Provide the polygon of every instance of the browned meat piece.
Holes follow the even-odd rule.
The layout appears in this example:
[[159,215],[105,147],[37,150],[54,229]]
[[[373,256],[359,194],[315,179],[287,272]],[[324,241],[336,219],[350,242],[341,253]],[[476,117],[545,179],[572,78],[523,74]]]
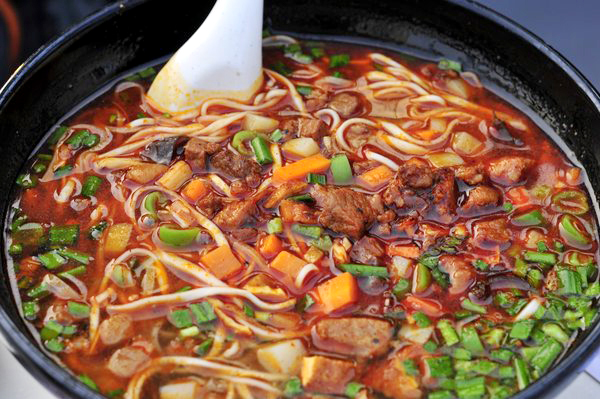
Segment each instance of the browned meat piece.
[[300,117],[296,119],[292,119],[285,121],[282,125],[282,130],[286,130],[288,131],[297,133],[298,136],[303,137],[309,137],[319,141],[322,137],[328,133],[328,127],[322,120],[318,119]]
[[378,265],[381,259],[385,254],[385,248],[377,239],[373,237],[364,236],[354,244],[350,252],[350,256],[353,261],[361,264]]
[[210,160],[212,166],[221,172],[233,178],[243,178],[251,187],[255,187],[261,182],[261,166],[254,160],[235,153],[226,149],[223,149],[213,155]]
[[233,230],[238,228],[254,214],[257,212],[255,201],[252,199],[249,200],[230,202],[214,217],[213,221],[222,228],[228,230]]
[[403,362],[408,359],[415,359],[423,355],[424,351],[415,345],[406,347],[395,353],[388,359],[379,362],[371,366],[368,370],[362,381],[366,385],[382,393],[386,396],[395,399],[418,399],[422,397],[423,393],[419,387],[420,384],[417,376],[411,376],[406,373]]
[[367,126],[363,124],[353,124],[347,129],[345,133],[347,142],[349,143],[351,147],[357,149],[361,147],[367,143],[369,138],[371,135],[369,130]]
[[128,346],[116,350],[109,359],[107,367],[112,373],[122,378],[127,378],[132,376],[136,372],[143,367],[146,363],[150,361],[150,357],[140,348],[132,346]]
[[488,206],[492,206],[498,205],[501,197],[500,193],[495,189],[491,187],[482,185],[483,186],[478,186],[469,191],[467,199],[461,208],[465,211],[467,211],[473,208],[480,208]]
[[505,156],[499,157],[490,161],[487,167],[487,171],[490,178],[495,182],[505,185],[510,185],[518,183],[524,180],[526,174],[529,168],[533,165],[534,161],[532,159],[516,155],[507,155]]
[[218,143],[209,143],[204,141],[197,138],[191,138],[186,144],[184,148],[184,155],[185,159],[193,168],[200,169],[206,169],[206,158],[207,154],[213,154],[217,152],[221,147]]
[[416,208],[421,207],[427,204],[414,198],[416,193],[411,189],[423,189],[431,187],[434,181],[433,173],[430,167],[422,161],[413,158],[401,165],[394,179],[389,184],[383,194],[384,203],[388,205],[394,204],[400,208],[407,206],[411,206]]
[[442,168],[435,171],[435,179],[436,183],[432,191],[432,202],[436,207],[437,212],[444,222],[449,222],[455,213],[456,207],[457,191],[454,176],[454,172],[448,168]]
[[354,115],[359,111],[360,105],[360,100],[357,93],[355,94],[348,92],[342,92],[334,96],[330,102],[329,106],[333,109],[338,112],[341,117],[345,118],[349,118]]
[[316,347],[323,350],[350,356],[367,357],[371,357],[380,355],[386,352],[392,337],[393,329],[392,325],[387,321],[379,319],[367,317],[343,317],[341,318],[328,318],[320,320],[315,327],[316,339],[312,340]]
[[231,233],[236,240],[246,242],[255,242],[257,238],[257,234],[258,234],[257,230],[253,228],[240,228],[242,229],[237,229],[232,231]]
[[318,110],[324,107],[327,102],[328,97],[328,93],[325,91],[315,87],[313,87],[310,94],[306,98],[305,104],[308,112],[313,112]]
[[394,211],[384,208],[384,202],[382,197],[379,193],[372,195],[368,196],[369,203],[377,214],[377,220],[381,223],[388,223],[396,219],[396,215]]
[[99,335],[103,345],[110,346],[116,345],[130,338],[134,335],[133,322],[131,316],[124,314],[115,314],[104,320],[99,327]]
[[373,206],[366,195],[355,191],[349,188],[339,188],[328,186],[314,185],[310,192],[316,203],[322,210],[319,216],[319,223],[324,226],[336,232],[344,234],[352,238],[357,239],[361,237],[367,229],[377,219],[377,213]]
[[472,266],[466,261],[459,256],[449,255],[444,255],[440,257],[440,266],[443,271],[449,274],[450,282],[450,286],[448,290],[451,295],[460,294],[467,290],[474,281],[476,276],[476,274]]
[[280,204],[279,209],[280,215],[284,222],[288,222],[293,223],[295,222],[309,224],[314,224],[318,222],[317,213],[307,205],[301,202],[290,200],[283,200]]
[[216,213],[220,211],[224,205],[224,199],[213,192],[211,190],[206,196],[199,200],[197,204],[197,208],[207,217],[212,219]]
[[278,205],[280,201],[288,197],[299,194],[306,189],[309,185],[305,182],[297,181],[291,181],[283,184],[276,188],[273,192],[267,199],[264,203],[264,208],[272,208]]
[[470,185],[475,185],[480,183],[485,179],[483,174],[484,170],[483,166],[478,164],[479,165],[460,166],[455,169],[455,176],[459,179]]
[[480,221],[474,223],[474,234],[473,238],[476,245],[483,248],[490,249],[497,247],[503,249],[507,247],[510,243],[512,236],[511,232],[508,228],[508,224],[505,218],[497,218],[495,219]]
[[359,175],[364,173],[380,165],[380,163],[376,161],[372,161],[368,160],[367,161],[363,161],[353,162],[352,164],[352,168],[354,172],[355,175]]
[[301,379],[303,388],[307,391],[317,392],[327,394],[343,394],[347,383],[351,381],[355,374],[354,362],[336,359],[318,355],[303,358],[301,370]]

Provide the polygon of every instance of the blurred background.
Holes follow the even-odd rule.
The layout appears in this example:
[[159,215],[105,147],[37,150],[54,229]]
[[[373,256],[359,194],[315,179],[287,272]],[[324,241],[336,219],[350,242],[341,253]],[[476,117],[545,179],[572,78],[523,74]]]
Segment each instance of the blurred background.
[[[572,62],[596,87],[600,89],[600,54],[598,42],[599,29],[597,20],[600,10],[600,1],[596,0],[479,0],[479,2],[508,16],[538,35]],[[41,45],[60,33],[72,24],[105,5],[115,1],[105,0],[0,0],[0,82],[4,82],[12,71]]]

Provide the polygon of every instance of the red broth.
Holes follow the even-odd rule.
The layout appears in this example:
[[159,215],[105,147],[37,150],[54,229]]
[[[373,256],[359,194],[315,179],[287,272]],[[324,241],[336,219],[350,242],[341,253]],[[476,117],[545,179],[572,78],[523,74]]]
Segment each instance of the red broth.
[[187,113],[171,115],[152,107],[144,95],[156,72],[152,67],[132,75],[71,118],[54,132],[16,183],[22,188],[15,203],[8,243],[24,317],[37,329],[43,346],[89,386],[111,397],[145,398],[314,397],[325,395],[404,398],[509,397],[537,379],[555,364],[577,334],[594,323],[600,286],[597,280],[597,228],[581,171],[521,112],[483,87],[476,76],[452,60],[422,60],[362,46],[333,43],[304,43],[275,36],[264,50],[265,81],[249,104],[214,98]]

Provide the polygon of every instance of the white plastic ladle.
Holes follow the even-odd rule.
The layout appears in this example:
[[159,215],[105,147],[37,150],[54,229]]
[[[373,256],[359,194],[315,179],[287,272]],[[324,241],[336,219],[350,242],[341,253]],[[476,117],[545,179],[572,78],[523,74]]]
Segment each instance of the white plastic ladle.
[[151,103],[162,111],[172,113],[182,112],[198,106],[203,98],[218,97],[246,101],[257,91],[263,82],[262,65],[262,46],[263,0],[217,0],[212,10],[201,26],[192,36],[172,57],[157,75],[148,93]]

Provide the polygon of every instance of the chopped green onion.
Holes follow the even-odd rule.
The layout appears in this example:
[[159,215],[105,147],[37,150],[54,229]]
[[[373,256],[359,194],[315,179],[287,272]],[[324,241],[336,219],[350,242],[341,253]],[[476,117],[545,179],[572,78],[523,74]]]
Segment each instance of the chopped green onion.
[[517,216],[512,219],[514,223],[520,226],[538,226],[546,223],[546,221],[541,212],[541,211],[536,209],[536,210],[531,211]]
[[285,384],[283,393],[285,397],[292,397],[297,396],[303,393],[302,384],[299,378],[297,377],[293,377],[292,379],[288,380]]
[[407,293],[410,291],[410,283],[408,280],[404,279],[400,279],[395,285],[392,290],[392,292],[397,298],[401,298]]
[[474,261],[473,264],[476,268],[480,270],[485,271],[489,269],[489,264],[484,261],[480,259],[478,259]]
[[323,235],[317,239],[313,240],[311,240],[310,245],[311,245],[323,251],[329,251],[333,245],[332,241],[330,236],[326,235]]
[[325,54],[324,48],[314,47],[310,49],[311,54],[313,57],[314,58],[320,58],[324,56]]
[[563,348],[561,344],[553,338],[549,338],[540,348],[539,350],[531,360],[531,366],[538,370],[541,373],[545,372],[548,368],[560,354],[562,352]]
[[156,75],[156,71],[153,67],[149,67],[139,72],[138,73],[141,78],[147,78]]
[[63,246],[74,245],[77,241],[79,237],[79,225],[71,224],[70,225],[56,226],[50,227],[49,232],[49,245]]
[[34,172],[39,174],[44,173],[47,169],[48,165],[44,164],[45,163],[36,162],[32,167],[32,169]]
[[88,231],[88,236],[89,238],[94,240],[98,240],[102,234],[102,233],[108,226],[108,222],[104,221],[100,221],[99,223],[94,226],[91,227]]
[[305,296],[298,300],[296,305],[296,309],[299,313],[303,313],[311,307],[315,302],[311,295],[307,294]]
[[38,182],[39,181],[37,176],[27,173],[25,174],[21,174],[17,177],[16,182],[17,185],[25,189],[33,188],[33,187],[37,186]]
[[86,273],[87,269],[84,265],[80,265],[76,267],[75,268],[58,273],[58,277],[65,278],[65,276],[71,276],[75,277],[80,276]]
[[427,290],[431,284],[431,274],[430,270],[426,266],[421,263],[418,263],[414,272],[413,273],[413,285],[412,283],[414,293],[421,293]]
[[515,339],[526,340],[530,335],[535,325],[535,320],[522,320],[513,324],[512,328],[510,332],[510,337]]
[[110,398],[114,398],[122,396],[127,392],[123,389],[115,389],[117,390],[112,390],[107,392],[106,395]]
[[308,96],[311,95],[312,91],[312,87],[308,86],[296,86],[296,91],[297,89],[298,93],[304,96]]
[[55,337],[55,338],[50,339],[47,341],[45,343],[46,348],[51,351],[56,353],[60,352],[64,350],[64,345],[61,341],[60,339]]
[[459,73],[462,72],[462,68],[461,63],[451,60],[447,59],[443,59],[438,62],[438,68],[442,70],[453,70]]
[[455,348],[453,353],[453,357],[458,360],[471,360],[472,357],[471,352],[463,348]]
[[314,202],[314,198],[308,194],[303,194],[299,195],[293,196],[286,198],[289,200],[300,202]]
[[310,238],[317,239],[323,234],[323,228],[319,226],[304,225],[302,224],[294,223],[291,228],[293,232]]
[[538,252],[544,252],[548,251],[548,247],[544,241],[539,241],[536,245]]
[[68,130],[69,128],[66,126],[58,126],[51,135],[48,141],[48,144],[51,145],[57,144],[58,142],[62,137]]
[[42,254],[37,255],[38,260],[42,263],[43,266],[50,270],[58,268],[68,262],[66,258],[57,253],[52,251]]
[[291,72],[290,68],[281,61],[277,61],[276,63],[271,66],[271,69],[279,73],[284,76],[286,76],[290,75],[292,71]]
[[194,352],[198,355],[200,356],[204,356],[209,351],[212,346],[213,342],[213,338],[208,338],[194,348]]
[[311,173],[310,172],[307,176],[307,182],[313,184],[317,184],[324,185],[328,182],[327,181],[326,175],[317,174]]
[[459,398],[464,399],[478,398],[482,397],[485,393],[485,377],[478,377],[470,379],[455,379],[456,389]]
[[91,257],[90,255],[85,254],[85,253],[70,249],[66,248],[65,249],[61,249],[57,251],[59,254],[65,257],[76,261],[80,263],[85,265],[89,264]]
[[566,190],[568,191],[563,191],[556,194],[552,197],[552,206],[554,210],[563,213],[567,213],[575,215],[580,215],[584,214],[589,210],[589,206],[586,195],[582,192],[578,190]]
[[40,331],[40,338],[45,341],[45,340],[49,340],[57,337],[63,332],[64,326],[54,320],[49,320]]
[[461,307],[466,310],[472,311],[477,313],[484,314],[488,311],[487,310],[484,306],[473,303],[470,299],[467,298],[461,301]]
[[530,269],[527,274],[527,280],[528,282],[531,286],[539,289],[543,281],[543,274],[540,270],[536,269]]
[[365,388],[365,385],[357,382],[351,381],[346,385],[345,390],[345,395],[350,398],[355,398],[361,390]]
[[66,176],[70,174],[73,168],[73,165],[65,165],[61,166],[54,171],[54,177],[56,177],[57,178]]
[[347,54],[334,54],[336,55],[331,55],[329,62],[329,67],[332,68],[342,67],[348,65],[348,64],[350,60],[350,56]]
[[86,197],[90,197],[94,196],[100,187],[103,181],[100,177],[96,176],[88,176],[85,180],[82,187],[81,194]]
[[531,251],[525,251],[524,258],[526,261],[540,263],[550,265],[556,264],[557,260],[556,255],[552,253],[539,252]]
[[430,353],[434,353],[437,350],[438,346],[434,341],[430,340],[424,344],[423,347],[424,350]]
[[557,240],[553,242],[553,245],[555,250],[560,252],[564,251],[565,247],[563,243]]
[[448,390],[436,390],[438,391],[433,391],[428,394],[427,399],[450,399],[454,398],[454,395]]
[[493,328],[486,333],[482,336],[483,340],[490,346],[495,347],[499,347],[501,344],[503,340],[504,336],[504,330],[500,328]]
[[189,327],[193,325],[193,321],[191,312],[187,309],[178,309],[170,311],[172,312],[169,315],[169,321],[176,327],[180,329]]
[[82,148],[89,148],[93,147],[99,143],[100,139],[98,135],[90,133],[90,131],[85,129],[77,132],[72,135],[66,142],[72,148],[76,150]]
[[269,234],[274,234],[281,233],[283,230],[283,226],[282,219],[278,217],[271,219],[267,224],[267,230]]
[[572,270],[564,268],[559,268],[557,271],[560,289],[560,293],[564,295],[577,294],[575,295],[582,294],[582,284],[580,275],[576,272]]
[[284,136],[284,135],[280,129],[277,129],[271,133],[270,139],[271,141],[276,143],[282,140]]
[[513,365],[515,369],[517,380],[517,385],[519,390],[523,390],[529,385],[530,381],[530,375],[527,366],[525,362],[522,358],[518,357],[514,357],[513,361]]
[[339,71],[334,71],[332,74],[333,77],[339,78],[343,78],[345,76]]
[[188,305],[188,307],[191,311],[197,323],[201,324],[216,320],[217,318],[214,312],[213,306],[208,302],[201,302],[197,303]]
[[22,308],[24,316],[27,320],[31,321],[37,318],[38,315],[40,310],[40,307],[37,301],[27,301],[22,303]]
[[420,328],[424,328],[429,326],[431,325],[431,321],[425,313],[421,312],[417,312],[412,315],[412,316],[416,323]]
[[442,356],[438,357],[425,358],[425,361],[429,369],[431,376],[436,378],[441,377],[451,377],[454,373],[452,365],[452,359],[448,356]]
[[68,311],[73,317],[78,318],[85,318],[89,317],[90,312],[90,308],[88,305],[76,302],[70,301],[67,304],[67,309]]
[[244,314],[249,317],[253,318],[255,317],[255,313],[254,309],[250,306],[246,304],[244,304],[243,307]]
[[566,242],[572,245],[577,247],[586,246],[590,244],[591,240],[590,236],[586,228],[580,220],[569,214],[567,214],[562,216],[559,222],[559,230],[562,237]]
[[335,183],[340,184],[344,184],[350,182],[352,179],[352,170],[348,159],[345,154],[339,154],[332,157],[330,167]]
[[77,378],[91,389],[95,391],[97,391],[99,390],[97,385],[91,378],[86,375],[81,375]]
[[514,353],[507,349],[498,349],[490,352],[491,359],[498,360],[504,363],[508,363],[511,359]]
[[511,202],[507,202],[503,204],[503,210],[508,213],[509,212],[511,212],[514,208],[513,204]]
[[36,299],[41,298],[49,294],[50,293],[47,289],[46,285],[42,283],[30,289],[27,293],[27,295],[31,298]]
[[161,225],[158,231],[158,236],[161,241],[166,244],[175,247],[184,247],[189,245],[193,243],[200,232],[200,228],[196,227],[189,228],[185,229],[180,229],[173,225]]
[[241,154],[246,155],[250,155],[253,153],[245,146],[244,142],[252,140],[259,135],[258,132],[253,131],[249,130],[243,130],[238,132],[234,135],[231,143],[234,148]]
[[261,136],[258,136],[251,140],[251,145],[255,155],[258,163],[262,165],[268,164],[273,162],[273,158],[268,144],[266,140]]
[[386,267],[376,266],[357,264],[339,264],[338,268],[343,271],[359,277],[368,277],[370,276],[384,278],[390,277]]
[[461,336],[461,343],[464,348],[475,354],[480,354],[485,350],[476,331],[474,327],[467,327],[462,329]]
[[444,319],[438,321],[437,326],[447,346],[451,346],[459,342],[460,340],[456,331],[453,327],[451,321]]
[[555,339],[561,343],[566,344],[570,339],[569,335],[556,323],[547,323],[542,326],[542,330],[546,335]]

